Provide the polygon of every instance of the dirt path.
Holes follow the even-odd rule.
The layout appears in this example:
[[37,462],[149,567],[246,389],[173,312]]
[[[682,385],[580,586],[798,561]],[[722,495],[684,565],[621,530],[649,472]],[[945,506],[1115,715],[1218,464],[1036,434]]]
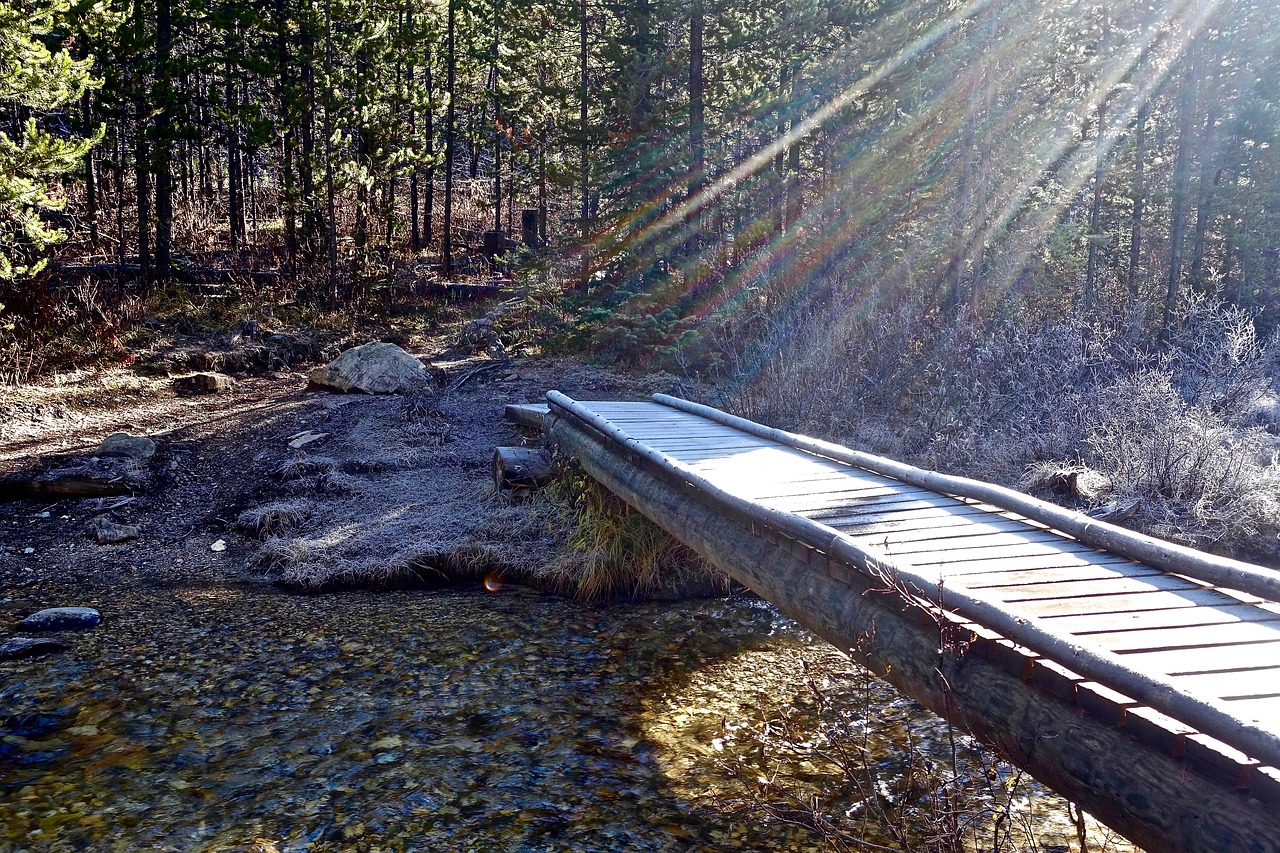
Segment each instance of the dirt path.
[[[25,388],[0,395],[0,473],[8,474],[92,450],[115,430],[148,435],[157,441],[154,486],[137,497],[0,503],[0,587],[32,594],[87,585],[289,575],[296,581],[335,585],[360,582],[395,584],[424,580],[450,565],[526,567],[551,557],[563,546],[562,533],[540,503],[512,503],[490,486],[489,465],[494,446],[525,441],[501,416],[506,403],[537,401],[552,387],[582,396],[627,398],[669,389],[669,378],[632,379],[568,360],[518,360],[496,363],[483,357],[431,360],[444,373],[445,389],[409,408],[399,396],[338,395],[308,391],[302,371],[282,371],[241,378],[233,393],[177,397],[168,383],[120,371],[79,375],[49,386]],[[91,537],[90,526],[99,517],[141,528],[138,539],[120,544],[100,545]],[[308,429],[325,437],[300,449],[289,448],[289,438]]]

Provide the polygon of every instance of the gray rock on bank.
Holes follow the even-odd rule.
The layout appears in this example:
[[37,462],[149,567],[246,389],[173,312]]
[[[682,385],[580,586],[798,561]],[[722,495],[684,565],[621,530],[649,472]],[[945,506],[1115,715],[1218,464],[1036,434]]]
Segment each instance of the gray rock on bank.
[[26,617],[18,626],[19,631],[56,631],[92,628],[99,624],[102,615],[96,609],[85,607],[57,607],[41,610]]
[[312,370],[308,378],[311,387],[343,393],[358,392],[373,394],[402,393],[421,390],[430,386],[431,376],[422,362],[396,345],[388,343],[369,343],[345,351],[329,364]]
[[199,372],[193,374],[174,378],[172,383],[176,392],[184,394],[214,394],[228,392],[235,388],[236,383],[233,378],[225,374],[214,372]]
[[96,455],[103,458],[123,458],[143,462],[150,460],[155,454],[156,446],[153,440],[144,436],[134,436],[120,431],[109,436],[104,440],[96,451]]
[[138,538],[141,534],[141,529],[137,526],[116,523],[104,517],[99,516],[90,523],[90,530],[95,540],[100,544],[116,544]]

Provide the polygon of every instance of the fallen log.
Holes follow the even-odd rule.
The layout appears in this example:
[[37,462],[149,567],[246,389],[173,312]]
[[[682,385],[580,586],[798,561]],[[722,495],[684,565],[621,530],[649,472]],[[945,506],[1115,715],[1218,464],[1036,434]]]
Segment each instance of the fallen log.
[[132,459],[116,458],[91,458],[55,469],[34,473],[15,474],[0,479],[0,502],[28,499],[49,499],[54,500],[92,498],[138,494],[147,490],[153,480],[150,471]]
[[115,480],[110,481],[83,475],[71,475],[50,479],[30,479],[8,478],[0,481],[0,503],[26,499],[43,499],[90,498],[128,495],[137,492],[127,482]]

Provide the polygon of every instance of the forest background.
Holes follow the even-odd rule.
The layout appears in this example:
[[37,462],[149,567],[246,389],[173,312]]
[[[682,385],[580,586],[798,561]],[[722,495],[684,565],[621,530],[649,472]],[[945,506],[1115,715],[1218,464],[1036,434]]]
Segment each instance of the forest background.
[[501,266],[483,251],[485,231],[502,231],[529,244],[509,259],[532,307],[497,324],[501,333],[627,365],[666,369],[700,385],[702,395],[756,419],[830,436],[930,466],[1012,483],[1204,547],[1274,563],[1280,556],[1276,327],[1280,324],[1280,34],[1275,7],[1261,0],[1139,2],[759,0],[429,0],[425,2],[182,0],[0,0],[0,365],[6,383],[32,382],[72,361],[129,360],[137,328],[190,311],[211,279],[245,320],[320,312],[432,311],[422,293],[430,282],[494,275]]

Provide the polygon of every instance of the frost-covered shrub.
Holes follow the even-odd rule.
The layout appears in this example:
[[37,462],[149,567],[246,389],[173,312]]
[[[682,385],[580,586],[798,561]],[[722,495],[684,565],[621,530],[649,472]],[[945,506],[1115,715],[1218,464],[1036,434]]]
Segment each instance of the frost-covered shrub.
[[1049,469],[1096,471],[1111,487],[1066,495],[1078,505],[1138,501],[1131,524],[1161,535],[1259,560],[1280,560],[1280,470],[1268,412],[1274,408],[1277,342],[1260,340],[1248,315],[1229,307],[1193,300],[1163,337],[1138,315],[1101,321],[1074,317],[1039,323],[1015,316],[981,326],[966,319],[943,322],[926,304],[903,305],[834,328],[830,325],[797,335],[734,401],[737,409],[784,426],[822,433],[931,468],[1012,484],[1034,481]]

